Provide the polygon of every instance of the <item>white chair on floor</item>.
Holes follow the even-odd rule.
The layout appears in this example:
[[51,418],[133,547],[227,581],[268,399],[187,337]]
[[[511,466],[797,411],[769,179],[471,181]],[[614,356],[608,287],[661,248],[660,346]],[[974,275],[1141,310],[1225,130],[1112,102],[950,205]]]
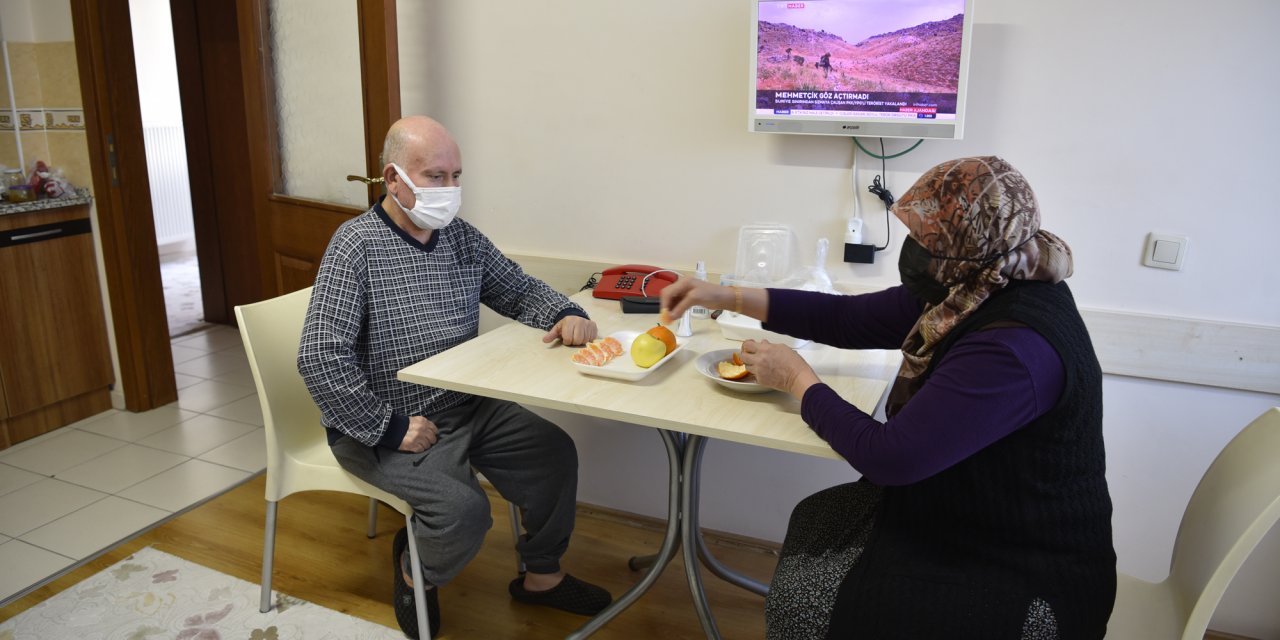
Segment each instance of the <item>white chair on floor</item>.
[[1106,636],[1110,640],[1176,639],[1202,640],[1211,618],[1229,584],[1251,553],[1280,517],[1280,409],[1273,407],[1245,427],[1220,453],[1202,477],[1185,510],[1176,538],[1169,577],[1161,583],[1151,583],[1119,573],[1117,598]]
[[[423,638],[431,638],[422,589],[421,563],[413,532],[412,509],[406,502],[365,482],[341,468],[329,448],[325,430],[320,423],[320,414],[297,370],[296,361],[304,317],[310,299],[311,287],[257,303],[237,306],[235,313],[260,400],[265,427],[267,458],[266,492],[267,508],[264,541],[260,612],[270,611],[275,529],[278,501],[294,493],[317,490],[345,492],[370,497],[368,537],[375,536],[377,502],[381,501],[403,514],[408,528],[419,630]],[[517,509],[510,505],[513,538],[518,538],[519,526]]]

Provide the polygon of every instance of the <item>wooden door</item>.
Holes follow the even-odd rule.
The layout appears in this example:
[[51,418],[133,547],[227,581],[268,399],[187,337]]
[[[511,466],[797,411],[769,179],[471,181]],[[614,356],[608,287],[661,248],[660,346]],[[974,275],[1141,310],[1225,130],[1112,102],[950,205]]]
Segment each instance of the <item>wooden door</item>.
[[262,286],[272,296],[311,286],[328,240],[340,224],[368,209],[381,189],[347,181],[347,175],[381,176],[379,156],[386,132],[400,114],[395,0],[237,0],[240,34],[253,34],[241,40],[243,72],[245,77],[246,129],[251,145],[249,173],[257,225]]

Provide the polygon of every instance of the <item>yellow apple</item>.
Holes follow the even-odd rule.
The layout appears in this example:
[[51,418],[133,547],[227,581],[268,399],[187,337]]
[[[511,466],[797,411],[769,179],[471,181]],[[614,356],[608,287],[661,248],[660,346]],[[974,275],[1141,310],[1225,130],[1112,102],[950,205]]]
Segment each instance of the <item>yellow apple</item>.
[[647,333],[643,333],[637,336],[633,342],[630,349],[631,356],[635,364],[642,368],[648,368],[663,358],[666,354],[666,344],[661,340]]

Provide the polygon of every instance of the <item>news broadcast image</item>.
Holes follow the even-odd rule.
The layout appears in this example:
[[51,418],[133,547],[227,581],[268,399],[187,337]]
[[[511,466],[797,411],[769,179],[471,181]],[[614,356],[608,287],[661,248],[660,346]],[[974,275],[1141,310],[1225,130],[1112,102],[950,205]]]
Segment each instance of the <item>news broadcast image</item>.
[[756,79],[756,107],[758,115],[871,115],[888,118],[955,119],[961,54],[964,0],[815,0],[791,2],[765,1],[759,3]]

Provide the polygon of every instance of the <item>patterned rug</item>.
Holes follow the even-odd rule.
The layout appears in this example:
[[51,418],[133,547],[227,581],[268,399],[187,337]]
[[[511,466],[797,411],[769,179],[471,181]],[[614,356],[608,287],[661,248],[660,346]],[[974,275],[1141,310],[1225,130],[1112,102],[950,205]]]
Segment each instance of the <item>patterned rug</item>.
[[175,337],[189,333],[203,326],[203,306],[198,261],[195,254],[169,259],[161,261],[162,279],[170,336]]
[[148,547],[7,621],[0,623],[0,640],[34,640],[93,639],[148,640],[171,639],[184,640],[395,639],[404,637],[400,632],[276,592],[275,607],[265,614],[258,612],[259,586]]

